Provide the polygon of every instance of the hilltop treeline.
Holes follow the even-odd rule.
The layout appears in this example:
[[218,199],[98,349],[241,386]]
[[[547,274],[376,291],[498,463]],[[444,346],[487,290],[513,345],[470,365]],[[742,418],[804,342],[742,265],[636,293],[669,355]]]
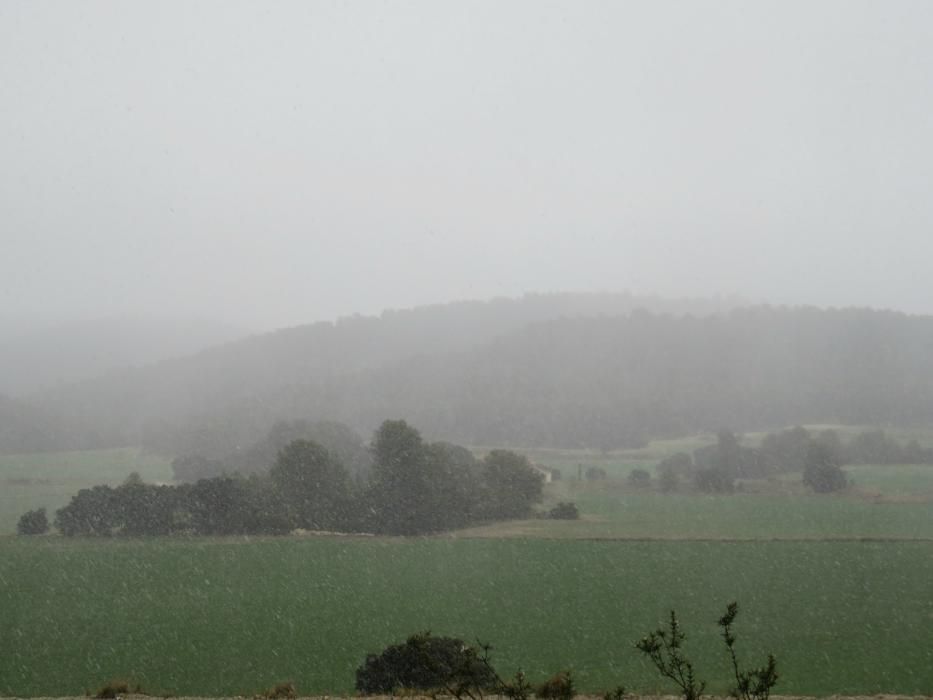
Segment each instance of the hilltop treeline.
[[[199,356],[61,389],[33,400],[28,409],[54,417],[59,430],[26,432],[21,436],[34,448],[41,440],[74,446],[141,445],[166,453],[224,457],[230,445],[250,444],[260,439],[276,421],[298,417],[339,421],[367,433],[386,415],[404,415],[432,437],[463,444],[614,448],[634,446],[652,438],[715,430],[726,424],[740,431],[799,423],[911,425],[933,421],[933,318],[865,310],[750,308],[708,315],[683,315],[637,311],[601,316],[575,315],[530,323],[498,324],[502,332],[481,331],[484,306],[474,315],[441,307],[407,325],[400,320],[369,319],[263,336]],[[462,332],[441,339],[449,331],[448,312],[476,334],[467,339]],[[17,436],[7,437],[2,446],[9,450]]]
[[296,529],[412,535],[444,531],[482,522],[527,517],[542,495],[543,479],[523,456],[504,450],[493,450],[478,462],[468,449],[447,443],[427,443],[406,421],[385,421],[373,436],[371,473],[367,479],[354,479],[338,457],[318,443],[298,438],[281,449],[267,472],[246,477],[222,475],[176,486],[146,484],[134,477],[119,487],[99,486],[81,491],[55,515],[55,526],[65,536],[283,534]]

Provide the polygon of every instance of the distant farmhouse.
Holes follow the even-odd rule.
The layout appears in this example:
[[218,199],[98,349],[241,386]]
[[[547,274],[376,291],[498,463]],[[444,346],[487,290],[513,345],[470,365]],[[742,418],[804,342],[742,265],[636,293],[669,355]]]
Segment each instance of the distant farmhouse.
[[551,483],[553,479],[553,473],[551,469],[532,463],[531,468],[542,476],[545,484]]

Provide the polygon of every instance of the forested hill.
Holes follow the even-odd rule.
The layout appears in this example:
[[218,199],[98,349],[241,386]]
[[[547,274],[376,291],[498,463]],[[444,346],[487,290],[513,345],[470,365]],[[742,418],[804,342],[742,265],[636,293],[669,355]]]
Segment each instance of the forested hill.
[[[98,444],[143,444],[172,453],[222,454],[260,438],[276,419],[340,420],[367,434],[386,417],[404,417],[419,425],[430,438],[485,445],[618,447],[652,437],[727,427],[737,430],[819,422],[906,424],[933,421],[933,319],[886,311],[751,308],[709,315],[620,310],[602,315],[574,314],[489,328],[479,321],[454,339],[433,337],[431,323],[417,322],[409,337],[396,322],[391,333],[375,319],[359,319],[319,328],[313,326],[259,337],[185,359],[74,386],[33,399],[30,409],[57,420],[57,439]],[[478,308],[468,305],[459,310],[463,319]],[[442,306],[429,312],[449,322]],[[437,322],[435,332],[456,324]]]
[[[567,319],[539,324],[458,358],[443,358],[361,378],[346,397],[370,387],[373,397],[392,397],[382,411],[391,405],[428,432],[468,444],[613,447],[637,444],[644,439],[718,429],[750,430],[809,423],[908,425],[933,422],[933,318],[860,310],[772,309],[759,307],[708,318],[660,316],[640,312],[618,319]],[[339,418],[372,421],[364,406],[351,404]]]
[[[498,337],[540,321],[564,317],[619,316],[639,307],[665,313],[708,315],[735,307],[736,299],[674,300],[620,293],[527,294],[523,298],[460,302],[385,312],[379,316],[356,316],[280,330],[205,350],[192,356],[135,369],[115,370],[95,379],[67,384],[15,401],[0,396],[0,452],[126,444],[156,443],[173,452],[179,426],[198,434],[199,444],[214,439],[225,454],[230,444],[249,444],[263,436],[274,419],[291,410],[281,399],[296,384],[310,383],[330,385],[363,370],[390,367],[414,357],[434,356],[478,348]],[[63,362],[49,359],[47,374],[60,377]],[[54,347],[59,353],[69,345],[60,340]]]

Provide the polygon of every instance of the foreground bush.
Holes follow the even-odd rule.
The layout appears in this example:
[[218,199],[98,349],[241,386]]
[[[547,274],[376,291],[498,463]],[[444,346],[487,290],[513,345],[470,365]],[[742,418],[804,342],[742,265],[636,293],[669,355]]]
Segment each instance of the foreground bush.
[[[648,657],[660,673],[677,685],[684,700],[700,700],[707,683],[697,678],[692,664],[687,658],[683,650],[685,635],[680,628],[676,614],[672,609],[668,626],[659,628],[637,642],[635,647]],[[738,612],[738,605],[734,602],[729,604],[725,615],[719,619],[718,624],[722,629],[721,633],[727,649],[733,671],[735,683],[730,693],[736,700],[767,700],[779,677],[776,670],[776,660],[772,654],[768,654],[766,665],[748,670],[740,670],[735,649],[736,638],[732,627]]]
[[111,700],[130,693],[142,694],[142,688],[138,683],[131,687],[129,682],[121,680],[113,680],[98,689],[94,697],[101,700]]
[[576,690],[571,671],[565,671],[557,674],[548,680],[536,689],[536,696],[545,700],[572,700],[576,694]]
[[271,700],[293,700],[298,697],[298,692],[295,686],[292,682],[283,682],[272,686],[256,697]]
[[682,647],[685,636],[681,630],[675,612],[671,610],[668,628],[659,628],[636,643],[636,648],[648,657],[661,674],[676,684],[685,700],[699,700],[706,686],[705,681],[697,680],[692,664],[684,655]]
[[356,673],[356,690],[364,694],[386,694],[401,689],[409,689],[423,691],[444,691],[456,697],[498,688],[498,677],[488,662],[476,648],[466,645],[462,640],[448,637],[434,637],[428,631],[408,638],[405,643],[391,646],[378,655],[370,654]]

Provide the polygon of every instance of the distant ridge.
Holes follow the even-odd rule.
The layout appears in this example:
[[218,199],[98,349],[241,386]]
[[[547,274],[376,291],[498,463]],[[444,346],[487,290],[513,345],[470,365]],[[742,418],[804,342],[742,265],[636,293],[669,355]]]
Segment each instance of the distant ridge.
[[[740,430],[804,422],[907,423],[933,421],[933,318],[870,310],[760,307],[740,308],[723,301],[674,301],[624,294],[554,294],[433,306],[286,329],[209,349],[192,356],[58,388],[0,406],[20,428],[0,433],[0,450],[135,444],[170,453],[223,454],[259,439],[277,419],[339,420],[367,434],[385,417],[406,417],[431,437],[469,444],[608,448],[635,444],[647,438],[728,427]],[[45,423],[47,430],[35,430],[35,422]]]

